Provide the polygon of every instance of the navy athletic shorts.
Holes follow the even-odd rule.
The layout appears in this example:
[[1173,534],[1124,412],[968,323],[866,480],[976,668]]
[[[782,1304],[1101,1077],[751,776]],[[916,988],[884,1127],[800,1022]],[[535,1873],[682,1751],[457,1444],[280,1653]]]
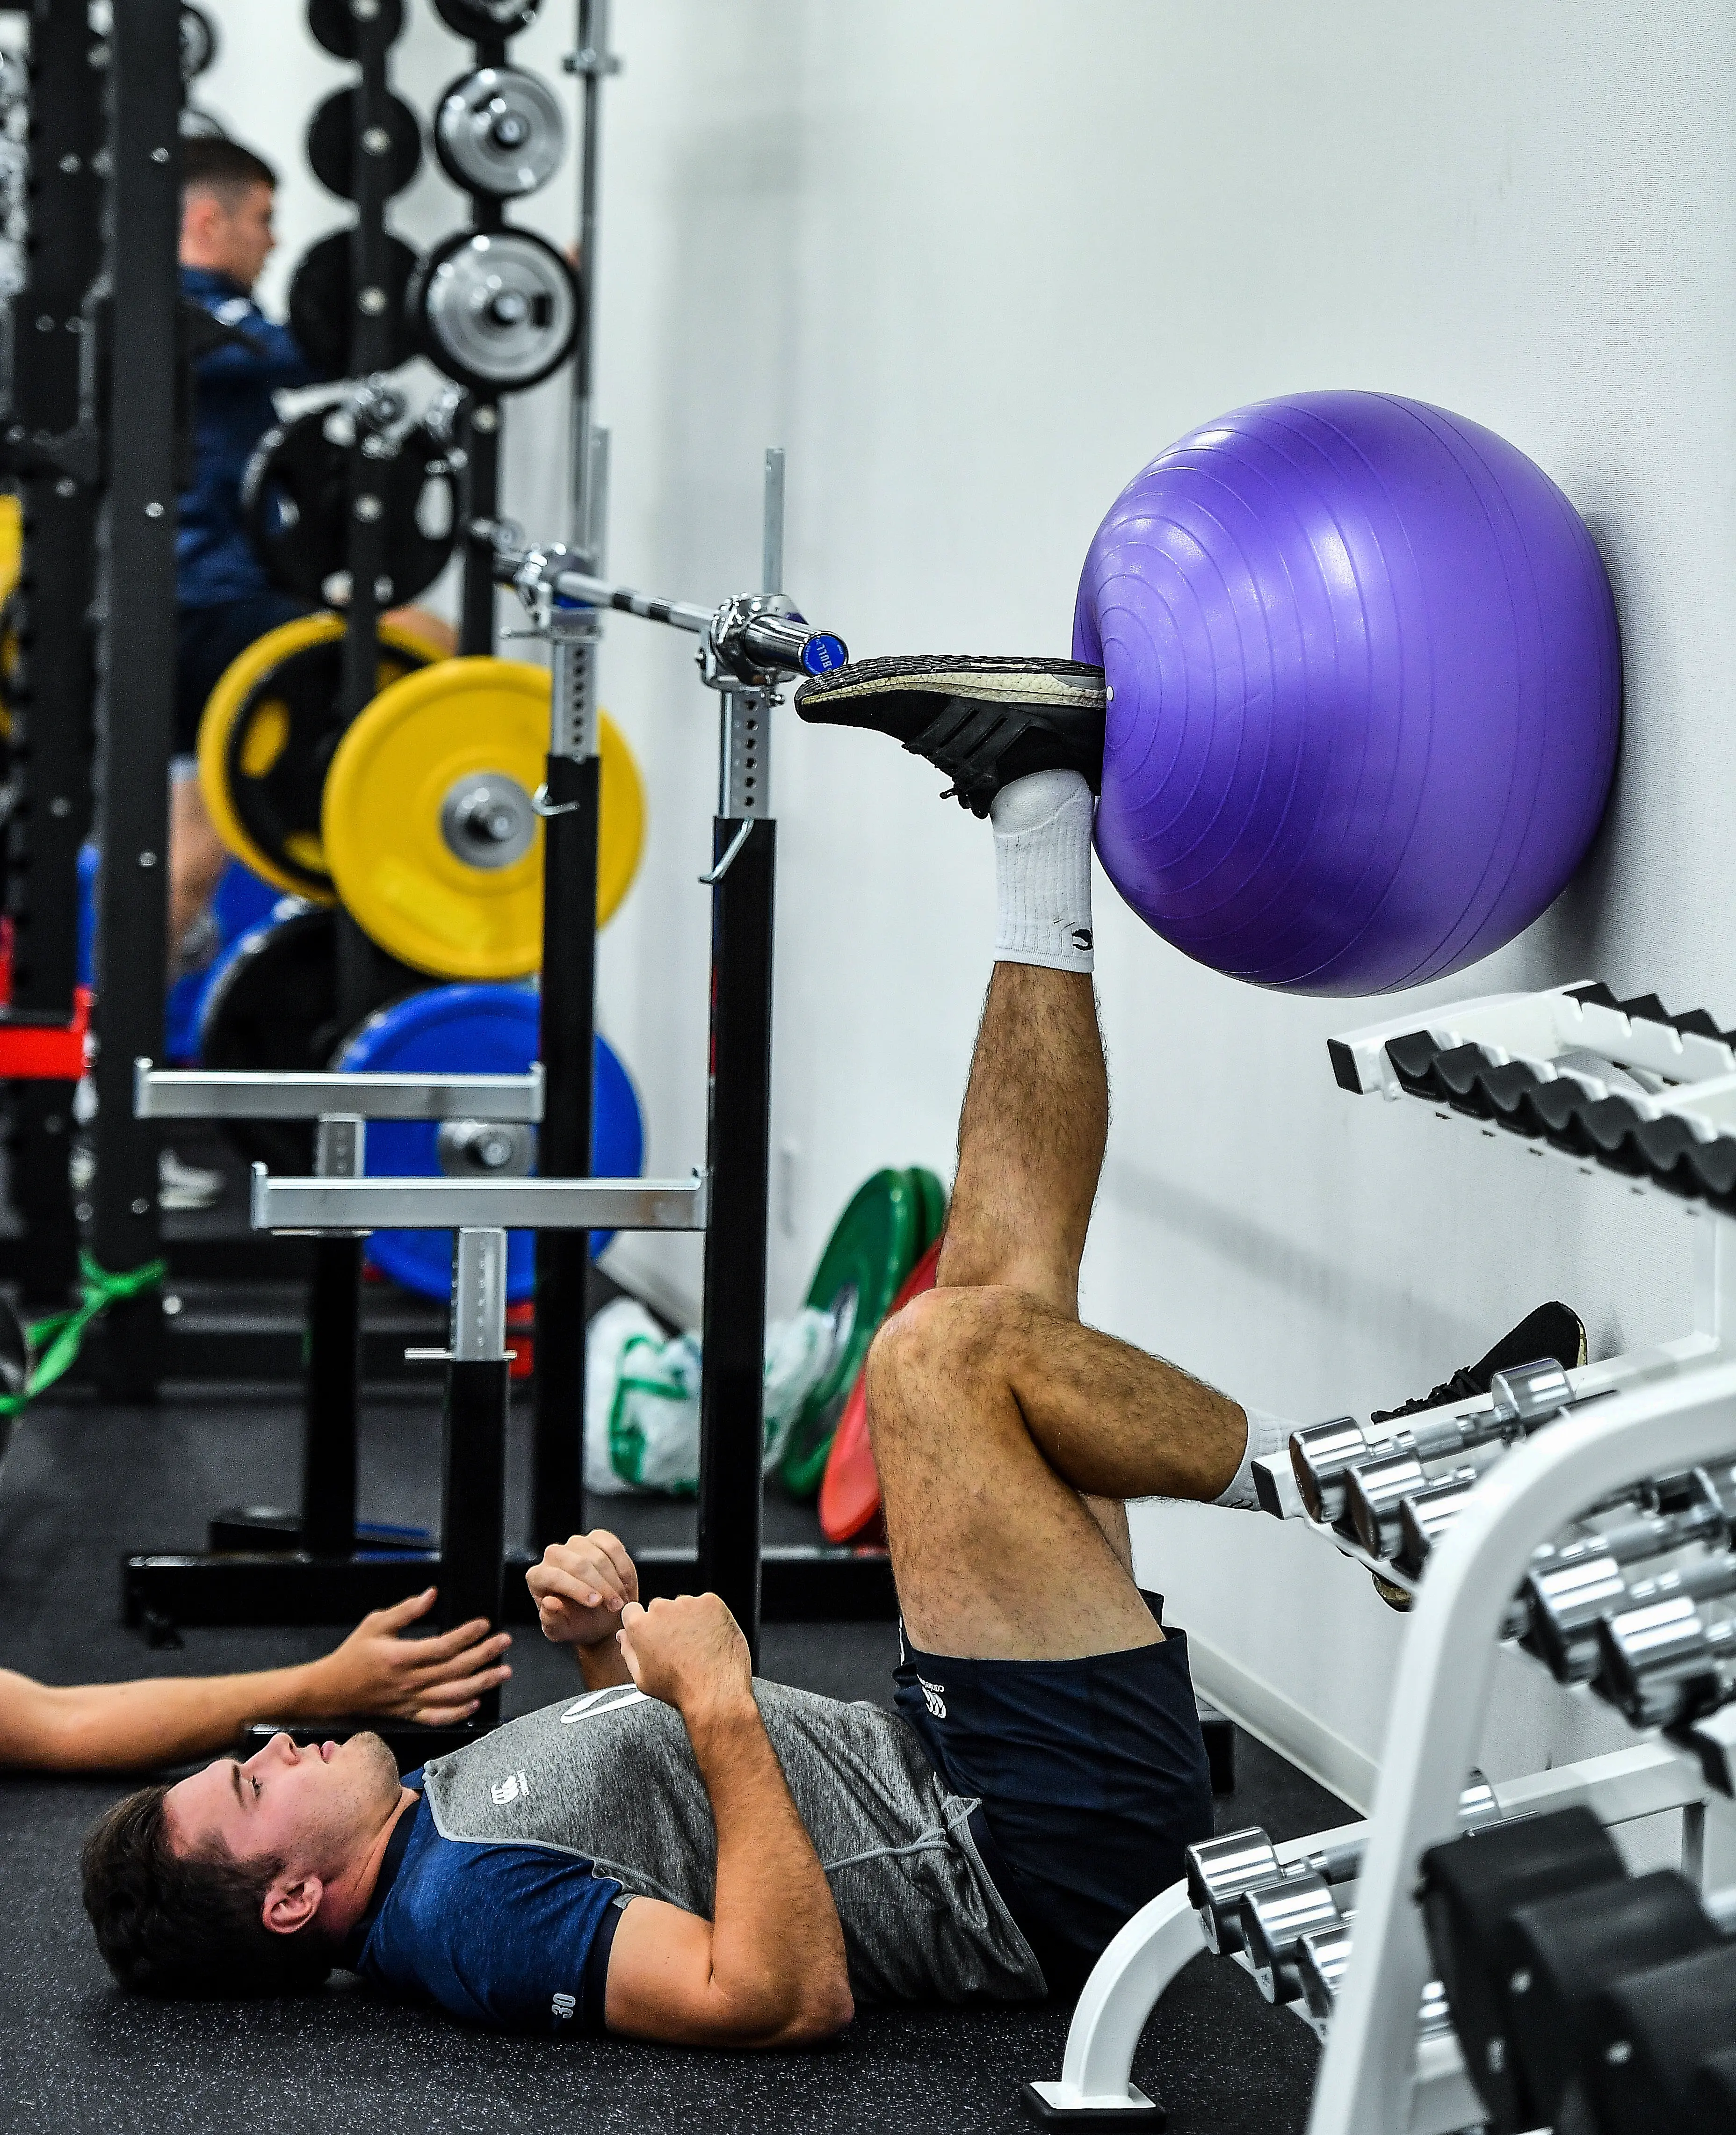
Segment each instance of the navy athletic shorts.
[[306,602],[270,589],[229,602],[201,606],[181,606],[177,612],[177,646],[173,754],[183,758],[196,754],[199,725],[207,699],[227,666],[255,640],[284,623],[314,612]]
[[[1185,1633],[1169,1628],[1162,1644],[1072,1660],[982,1660],[927,1655],[909,1647],[902,1627],[894,1703],[916,1731],[932,1765],[955,1794],[981,1802],[970,1823],[985,1866],[1042,1966],[1052,1994],[1076,1996],[1103,1949],[1134,1912],[1184,1874],[1184,1848],[1213,1836],[1213,1808],[1207,1762],[1187,1661]],[[1144,1595],[1161,1622],[1162,1596]]]

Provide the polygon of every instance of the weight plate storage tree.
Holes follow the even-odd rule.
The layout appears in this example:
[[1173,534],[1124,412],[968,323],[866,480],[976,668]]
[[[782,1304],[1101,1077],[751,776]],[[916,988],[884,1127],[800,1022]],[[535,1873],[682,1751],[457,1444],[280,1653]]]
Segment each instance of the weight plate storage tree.
[[471,200],[471,226],[440,242],[419,264],[408,294],[413,330],[427,356],[471,395],[466,421],[466,540],[461,644],[466,654],[491,653],[495,641],[492,529],[499,512],[500,400],[551,375],[571,357],[581,336],[581,301],[578,278],[558,250],[533,232],[508,226],[505,206],[545,185],[564,158],[566,127],[559,101],[542,79],[509,63],[508,40],[535,17],[538,0],[449,0],[438,10],[447,26],[472,41],[475,64],[442,93],[432,128],[436,153],[444,172]]

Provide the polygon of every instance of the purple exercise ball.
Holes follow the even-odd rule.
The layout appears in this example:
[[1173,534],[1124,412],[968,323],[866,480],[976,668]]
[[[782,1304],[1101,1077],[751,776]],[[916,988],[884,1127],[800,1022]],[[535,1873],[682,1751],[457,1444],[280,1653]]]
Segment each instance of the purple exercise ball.
[[1600,555],[1572,504],[1533,461],[1487,429],[1440,409],[1386,394],[1344,391],[1298,395],[1238,409],[1174,443],[1128,484],[1101,524],[1085,562],[1076,611],[1073,657],[1105,666],[1110,694],[1096,846],[1115,886],[1149,927],[1192,958],[1240,980],[1298,993],[1361,995],[1415,985],[1464,967],[1507,942],[1545,910],[1573,874],[1601,819],[1614,768],[1620,717],[1620,648],[1613,601]]

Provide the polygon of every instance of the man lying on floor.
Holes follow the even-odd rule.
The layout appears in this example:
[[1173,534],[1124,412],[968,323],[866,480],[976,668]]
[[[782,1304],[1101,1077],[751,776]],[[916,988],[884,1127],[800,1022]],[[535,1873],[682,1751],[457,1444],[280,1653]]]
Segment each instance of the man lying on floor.
[[214,1677],[159,1678],[77,1686],[48,1685],[0,1668],[0,1769],[65,1773],[146,1770],[185,1762],[227,1745],[249,1724],[340,1712],[449,1725],[472,1713],[481,1695],[510,1676],[500,1657],[511,1641],[479,1619],[433,1639],[404,1635],[434,1604],[433,1588],[388,1609],[371,1612],[333,1652],[313,1661],[269,1670]]
[[[744,1639],[715,1595],[638,1605],[633,1566],[617,1538],[599,1532],[550,1551],[529,1576],[546,1635],[574,1647],[586,1688],[407,1777],[376,1736],[297,1751],[287,1739],[112,1809],[86,1843],[85,1900],[104,1955],[122,1982],[159,1993],[288,1990],[318,1983],[333,1966],[484,2025],[551,2033],[594,2030],[708,2045],[779,2045],[818,2039],[847,2022],[855,2001],[1012,2001],[1075,1992],[1117,1929],[1182,1872],[1183,1848],[1212,1832],[1209,1779],[1183,1642],[1134,1581],[1124,1500],[1155,1495],[1252,1506],[1250,1460],[1281,1447],[1290,1429],[1078,1320],[1077,1275],[1107,1133],[1107,1082],[1090,974],[1090,839],[1104,727],[1101,673],[1061,663],[1007,663],[988,700],[1018,711],[1013,744],[972,774],[970,797],[994,820],[1001,903],[997,952],[961,1116],[956,1180],[936,1289],[886,1324],[869,1358],[869,1418],[903,1623],[894,1713],[752,1680]],[[912,694],[878,687],[876,724]]]

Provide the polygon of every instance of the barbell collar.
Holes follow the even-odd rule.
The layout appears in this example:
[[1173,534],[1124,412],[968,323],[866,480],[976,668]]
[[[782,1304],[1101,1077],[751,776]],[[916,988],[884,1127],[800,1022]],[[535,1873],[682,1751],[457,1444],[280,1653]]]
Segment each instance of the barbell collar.
[[384,1073],[167,1071],[157,1069],[147,1058],[135,1059],[134,1116],[140,1119],[318,1119],[327,1115],[403,1121],[481,1118],[505,1124],[539,1123],[544,1116],[544,1089],[542,1064],[534,1063],[527,1074],[462,1074],[433,1076]]
[[702,1232],[708,1217],[709,1175],[696,1172],[686,1179],[577,1179],[527,1178],[509,1179],[293,1178],[271,1174],[262,1164],[253,1166],[250,1220],[254,1230],[355,1235],[378,1229],[494,1227],[531,1230]]

